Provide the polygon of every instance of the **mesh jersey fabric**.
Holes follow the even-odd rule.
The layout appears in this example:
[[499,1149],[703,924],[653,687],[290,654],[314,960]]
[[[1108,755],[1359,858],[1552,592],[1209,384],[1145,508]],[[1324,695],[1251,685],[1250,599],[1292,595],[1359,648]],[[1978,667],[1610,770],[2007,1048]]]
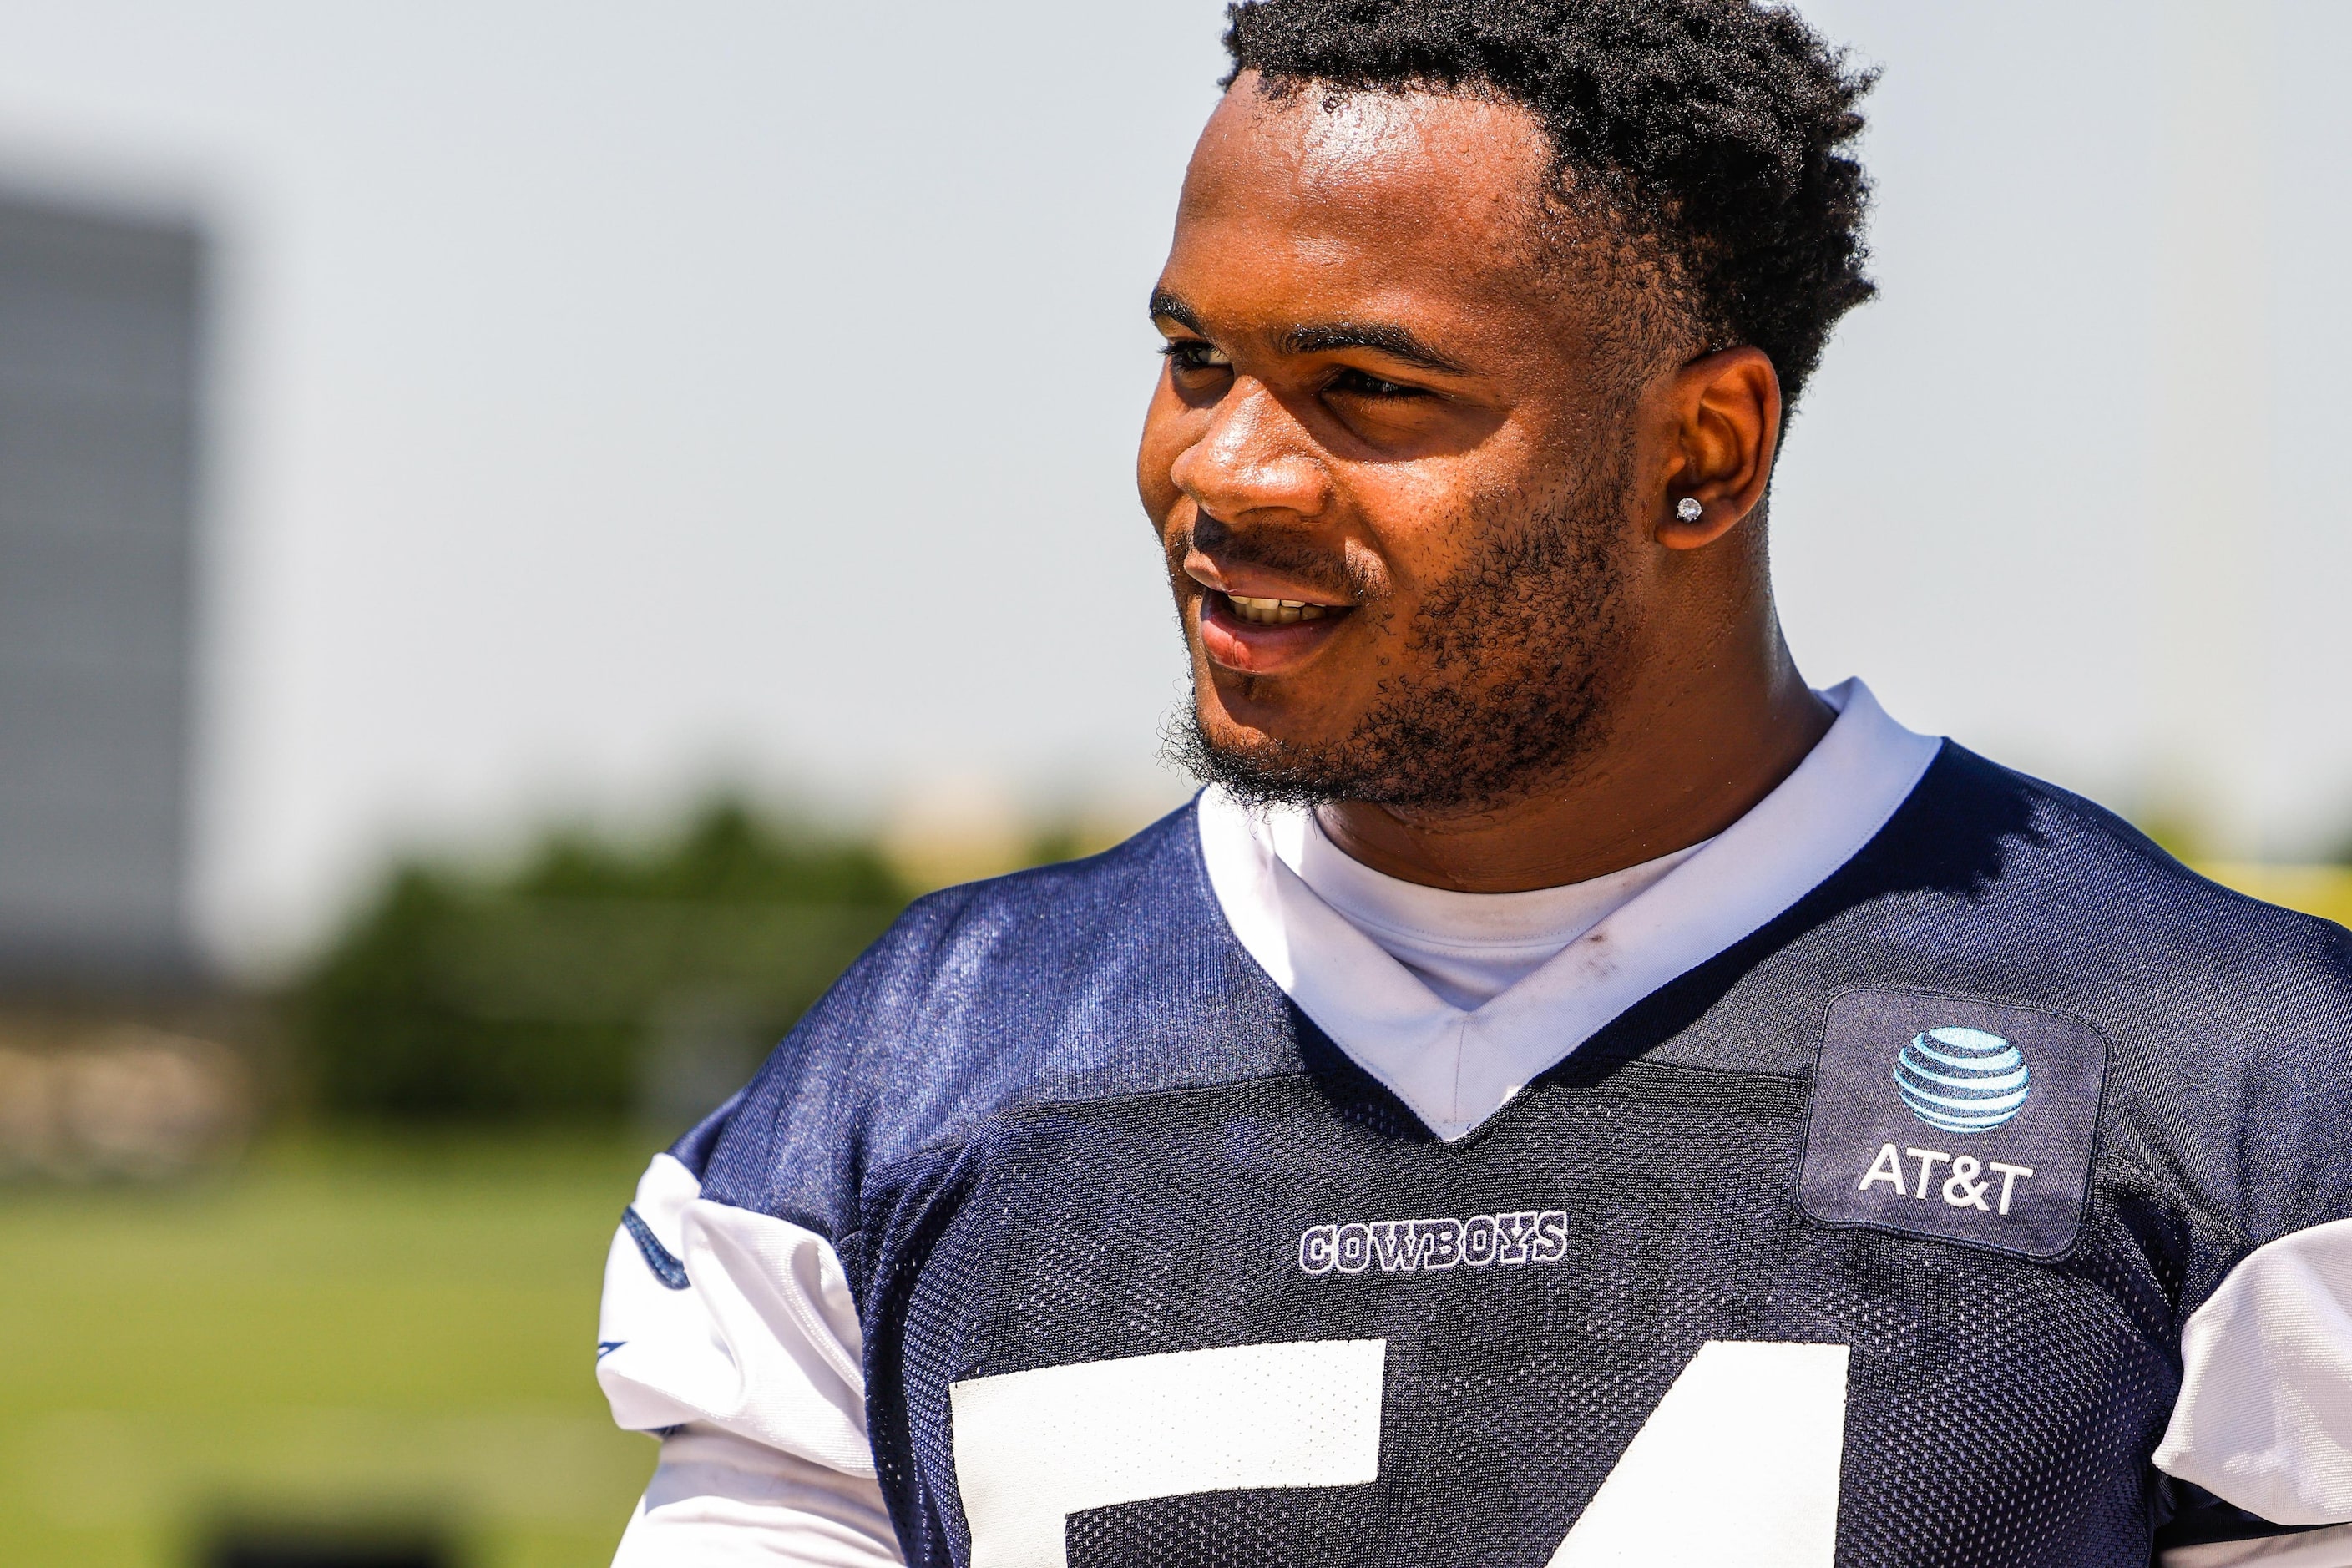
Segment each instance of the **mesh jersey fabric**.
[[[1851,1347],[1835,1558],[1841,1564],[2145,1564],[2168,1512],[2213,1501],[2163,1480],[2147,1462],[2179,1394],[2180,1325],[2255,1247],[2352,1213],[2345,1118],[2352,984],[2346,933],[2205,884],[2104,811],[1948,744],[1909,800],[1856,858],[1778,919],[1642,1001],[1465,1138],[1446,1144],[1328,1042],[1238,947],[1211,896],[1186,811],[1102,858],[940,894],[918,905],[784,1043],[749,1088],[673,1150],[709,1199],[802,1226],[831,1241],[847,1274],[866,1338],[867,1419],[878,1477],[910,1563],[969,1562],[948,1409],[953,1384],[1013,1372],[1237,1344],[1381,1340],[1389,1347],[1378,1479],[1353,1488],[1236,1489],[1123,1502],[1069,1518],[1070,1563],[1545,1563],[1683,1368],[1707,1342],[1760,1340]],[[1831,1005],[1859,987],[2042,1009],[2079,1021],[2106,1042],[2079,1229],[2055,1257],[1815,1218],[1799,1199],[1815,1062]],[[1413,1215],[1560,1215],[1560,1258],[1543,1268],[1316,1274],[1301,1268],[1300,1237],[1318,1226]]]

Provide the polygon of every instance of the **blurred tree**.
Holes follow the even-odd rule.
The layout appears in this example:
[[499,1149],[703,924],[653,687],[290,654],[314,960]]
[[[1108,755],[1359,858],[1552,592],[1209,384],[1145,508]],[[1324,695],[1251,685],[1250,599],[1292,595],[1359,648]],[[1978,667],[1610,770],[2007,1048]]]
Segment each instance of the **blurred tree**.
[[613,1120],[633,1110],[680,1126],[730,1089],[908,901],[905,889],[872,847],[780,828],[731,801],[707,807],[679,838],[636,851],[578,833],[552,837],[515,873],[494,879],[425,861],[398,868],[372,906],[291,991],[288,1014],[298,1060],[320,1110],[331,1115],[416,1121]]

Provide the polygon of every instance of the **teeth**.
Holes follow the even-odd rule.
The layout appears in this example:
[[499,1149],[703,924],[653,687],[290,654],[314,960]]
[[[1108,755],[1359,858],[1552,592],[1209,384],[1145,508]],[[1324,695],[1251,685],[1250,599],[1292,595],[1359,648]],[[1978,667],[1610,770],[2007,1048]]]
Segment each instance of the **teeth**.
[[1286,599],[1252,597],[1230,594],[1226,596],[1238,616],[1245,621],[1263,625],[1286,624],[1322,618],[1327,614],[1327,606]]

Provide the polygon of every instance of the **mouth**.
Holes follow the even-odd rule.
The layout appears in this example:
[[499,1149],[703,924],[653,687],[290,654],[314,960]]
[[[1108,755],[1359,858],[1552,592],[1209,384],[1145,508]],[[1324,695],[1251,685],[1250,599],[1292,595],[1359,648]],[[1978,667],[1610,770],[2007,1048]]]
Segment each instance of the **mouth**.
[[1330,607],[1309,602],[1226,594],[1222,595],[1237,618],[1255,626],[1285,625],[1324,618]]
[[1199,626],[1203,651],[1213,664],[1236,672],[1255,676],[1275,676],[1291,672],[1308,661],[1329,639],[1354,606],[1299,600],[1238,595],[1205,588],[1200,599]]

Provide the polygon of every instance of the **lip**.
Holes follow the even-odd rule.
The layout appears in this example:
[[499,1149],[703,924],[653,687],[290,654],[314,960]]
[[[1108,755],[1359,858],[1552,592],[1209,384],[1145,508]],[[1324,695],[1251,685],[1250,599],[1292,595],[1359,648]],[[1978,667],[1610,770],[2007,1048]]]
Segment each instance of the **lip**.
[[1336,632],[1348,616],[1349,607],[1334,606],[1334,612],[1318,619],[1270,626],[1244,620],[1235,612],[1225,592],[1204,587],[1199,600],[1198,620],[1203,649],[1210,660],[1222,668],[1254,676],[1274,676],[1290,672],[1307,663]]

